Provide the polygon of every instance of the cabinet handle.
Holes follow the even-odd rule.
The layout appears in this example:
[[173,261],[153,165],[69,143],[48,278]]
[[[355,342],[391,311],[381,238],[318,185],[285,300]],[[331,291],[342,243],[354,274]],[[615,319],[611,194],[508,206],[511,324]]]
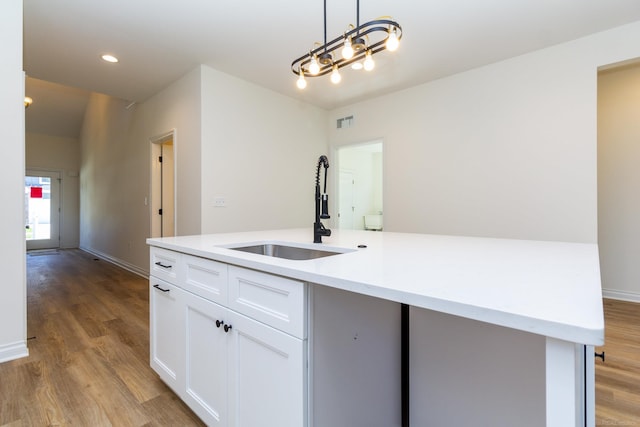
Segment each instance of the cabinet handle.
[[159,261],[154,264],[156,265],[163,268],[167,269],[171,269],[172,267],[172,265],[168,265],[162,264],[163,263]]
[[595,357],[597,358],[601,358],[602,361],[605,362],[605,352],[603,351],[600,353],[595,352]]
[[224,325],[224,322],[220,320],[216,320],[215,322],[217,327],[218,328],[223,325]]
[[232,325],[224,325],[224,328],[225,332],[230,332],[228,331],[232,329]]
[[166,293],[166,292],[170,292],[170,289],[164,289],[157,284],[156,284],[153,286],[154,288]]

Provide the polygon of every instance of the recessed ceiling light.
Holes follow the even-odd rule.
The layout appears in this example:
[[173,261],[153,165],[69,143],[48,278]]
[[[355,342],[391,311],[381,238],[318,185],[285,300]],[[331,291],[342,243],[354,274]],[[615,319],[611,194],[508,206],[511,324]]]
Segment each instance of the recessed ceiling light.
[[103,55],[102,54],[102,59],[105,61],[113,63],[117,63],[118,61],[118,59],[114,56],[107,54]]

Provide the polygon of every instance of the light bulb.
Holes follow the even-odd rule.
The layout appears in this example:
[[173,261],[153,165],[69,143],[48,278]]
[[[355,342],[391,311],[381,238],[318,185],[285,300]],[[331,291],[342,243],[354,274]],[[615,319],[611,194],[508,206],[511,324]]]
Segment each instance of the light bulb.
[[307,85],[306,79],[304,77],[304,72],[301,70],[300,69],[299,76],[299,77],[296,84],[299,89],[305,89]]
[[104,61],[112,63],[116,63],[119,62],[118,58],[117,58],[114,56],[109,54],[105,54],[100,57],[104,60]]
[[354,70],[360,70],[364,67],[363,66],[361,62],[354,62],[353,64],[352,62],[351,68]]
[[341,79],[341,75],[339,74],[337,65],[333,65],[333,70],[330,78],[332,83],[336,84],[340,83]]
[[396,31],[396,30],[395,26],[391,32],[390,32],[386,42],[386,49],[390,51],[396,51],[399,45],[399,42]]
[[309,67],[309,73],[313,75],[315,75],[319,73],[320,69],[317,59],[316,55],[314,55],[311,60]]
[[364,64],[363,63],[365,71],[370,71],[374,69],[375,65],[375,63],[373,59],[372,58],[371,52],[372,51],[368,50],[365,57]]
[[344,46],[341,52],[342,56],[345,60],[348,60],[352,58],[354,54],[354,51],[352,47],[351,39],[350,37],[346,39],[345,40]]

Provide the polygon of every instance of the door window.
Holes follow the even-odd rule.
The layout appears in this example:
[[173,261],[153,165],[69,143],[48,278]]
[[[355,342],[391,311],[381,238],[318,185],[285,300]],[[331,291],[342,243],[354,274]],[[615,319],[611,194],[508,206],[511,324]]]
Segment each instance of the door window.
[[55,248],[59,247],[59,198],[58,194],[59,184],[59,174],[48,172],[30,173],[28,172],[25,177],[25,237],[27,241],[27,249],[34,249]]

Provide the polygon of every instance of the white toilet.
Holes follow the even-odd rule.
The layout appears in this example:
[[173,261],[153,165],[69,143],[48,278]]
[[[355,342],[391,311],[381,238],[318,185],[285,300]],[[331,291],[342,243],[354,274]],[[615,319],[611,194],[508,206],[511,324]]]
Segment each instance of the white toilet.
[[381,231],[383,227],[383,214],[371,214],[369,215],[364,215],[364,226],[365,230]]

